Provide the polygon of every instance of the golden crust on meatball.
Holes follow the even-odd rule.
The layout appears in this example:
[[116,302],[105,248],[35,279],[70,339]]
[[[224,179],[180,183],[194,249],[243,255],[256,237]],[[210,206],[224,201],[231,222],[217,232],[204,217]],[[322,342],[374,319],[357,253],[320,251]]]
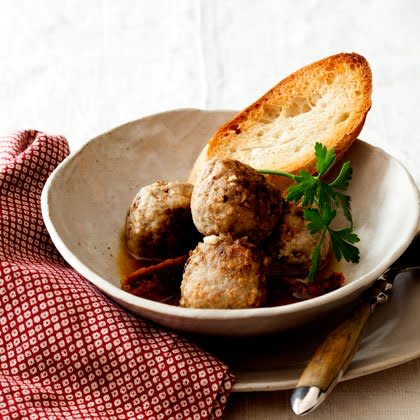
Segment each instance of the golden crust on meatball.
[[180,306],[196,308],[244,308],[259,307],[264,301],[266,294],[266,283],[267,259],[256,247],[245,239],[237,239],[229,235],[213,236],[206,237],[191,253],[185,266],[181,288]]
[[[301,206],[292,202],[286,202],[284,206],[282,219],[279,224],[273,232],[270,242],[273,258],[272,270],[275,274],[282,275],[294,275],[307,276],[311,263],[311,254],[314,247],[319,243],[321,236],[321,232],[312,235],[307,228],[307,223],[304,219],[303,214],[303,210]],[[331,244],[329,236],[326,235],[321,247],[320,258],[320,267],[326,264],[330,258]]]
[[163,259],[183,255],[195,246],[199,239],[199,234],[194,225],[192,219],[190,205],[192,190],[192,185],[186,183],[158,181],[140,189],[129,208],[126,219],[126,226],[125,235],[128,252],[137,259],[147,258],[154,259]]
[[194,187],[191,202],[192,217],[197,228],[203,235],[226,234],[231,234],[237,237],[247,236],[251,242],[259,242],[268,236],[278,222],[281,215],[282,199],[280,192],[273,187],[263,176],[249,166],[234,160],[223,160],[213,159],[207,163],[200,175]]

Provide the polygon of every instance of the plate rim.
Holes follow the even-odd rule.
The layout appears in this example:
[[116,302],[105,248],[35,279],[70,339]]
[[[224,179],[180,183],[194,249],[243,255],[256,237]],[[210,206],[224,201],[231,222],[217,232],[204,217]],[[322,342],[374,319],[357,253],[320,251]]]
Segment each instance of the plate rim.
[[[407,363],[420,357],[420,345],[418,351],[411,352],[406,355],[373,363],[369,363],[365,366],[361,366],[357,368],[349,368],[346,372],[338,381],[340,383],[376,373]],[[281,391],[294,389],[299,378],[284,380],[279,379],[268,381],[239,381],[233,384],[232,391],[237,393],[244,392],[264,392]]]
[[41,209],[45,225],[55,246],[67,262],[81,274],[102,291],[118,301],[123,301],[132,306],[140,305],[145,309],[151,312],[174,316],[181,319],[186,319],[192,316],[198,320],[225,319],[246,319],[250,318],[257,319],[272,315],[277,316],[288,313],[310,310],[316,306],[337,301],[366,287],[400,256],[412,241],[416,233],[420,220],[420,193],[412,176],[400,161],[387,153],[382,149],[358,139],[357,141],[365,144],[390,158],[398,164],[407,177],[409,185],[417,199],[417,216],[411,227],[411,233],[400,245],[389,258],[361,277],[357,280],[327,294],[304,301],[282,306],[261,308],[235,309],[209,309],[183,308],[149,300],[131,294],[114,285],[97,274],[79,260],[66,245],[55,228],[51,215],[50,198],[54,186],[62,175],[65,168],[73,163],[85,149],[95,142],[121,128],[170,113],[192,112],[203,113],[227,113],[232,114],[233,110],[205,110],[194,108],[181,108],[165,111],[146,116],[115,127],[89,140],[78,149],[63,160],[50,175],[45,184],[41,196]]

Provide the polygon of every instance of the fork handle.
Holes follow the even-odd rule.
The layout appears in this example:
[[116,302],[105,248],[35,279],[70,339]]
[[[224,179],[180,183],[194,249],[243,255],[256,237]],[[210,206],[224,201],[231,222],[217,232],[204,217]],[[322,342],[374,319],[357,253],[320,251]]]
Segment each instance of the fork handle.
[[368,319],[374,307],[369,302],[361,302],[354,310],[349,317],[339,324],[327,337],[318,348],[314,355],[300,377],[297,386],[292,395],[291,401],[293,410],[296,414],[301,415],[308,413],[320,405],[331,391],[344,373],[358,347]]

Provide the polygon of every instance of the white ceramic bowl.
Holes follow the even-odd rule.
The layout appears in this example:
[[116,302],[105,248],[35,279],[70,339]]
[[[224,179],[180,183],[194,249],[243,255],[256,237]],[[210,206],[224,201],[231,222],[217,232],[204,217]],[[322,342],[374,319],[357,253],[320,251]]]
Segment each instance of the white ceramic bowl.
[[408,246],[416,232],[419,216],[419,198],[417,188],[413,180],[401,164],[381,150],[360,141],[356,142],[346,156],[352,163],[354,173],[349,192],[352,198],[352,208],[356,230],[360,237],[361,262],[357,265],[342,264],[347,283],[338,290],[310,300],[279,307],[234,310],[194,309],[175,307],[134,296],[120,289],[120,281],[116,258],[118,253],[120,234],[123,228],[127,208],[139,188],[158,179],[177,180],[185,179],[197,155],[217,127],[232,116],[232,112],[185,109],[161,113],[126,124],[91,140],[83,148],[66,159],[54,172],[46,183],[42,197],[42,208],[44,220],[54,243],[68,263],[106,294],[131,311],[165,326],[191,332],[224,335],[247,335],[267,333],[288,329],[301,325],[353,300],[377,278]]

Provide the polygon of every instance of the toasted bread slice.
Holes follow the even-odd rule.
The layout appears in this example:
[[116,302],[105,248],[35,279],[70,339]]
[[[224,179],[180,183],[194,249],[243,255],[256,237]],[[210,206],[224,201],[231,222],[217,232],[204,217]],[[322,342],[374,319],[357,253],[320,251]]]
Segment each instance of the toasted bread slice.
[[[359,134],[371,105],[372,84],[370,67],[365,58],[355,53],[341,53],[324,59],[304,67],[280,82],[259,99],[217,130],[198,158],[188,180],[193,183],[200,168],[207,159],[214,157],[236,159],[257,169],[266,169],[286,171],[296,173],[303,169],[311,173],[316,172],[316,161],[313,150],[315,142],[321,142],[329,148],[334,148],[338,161]],[[285,186],[283,177],[270,176],[270,180],[280,187]]]

